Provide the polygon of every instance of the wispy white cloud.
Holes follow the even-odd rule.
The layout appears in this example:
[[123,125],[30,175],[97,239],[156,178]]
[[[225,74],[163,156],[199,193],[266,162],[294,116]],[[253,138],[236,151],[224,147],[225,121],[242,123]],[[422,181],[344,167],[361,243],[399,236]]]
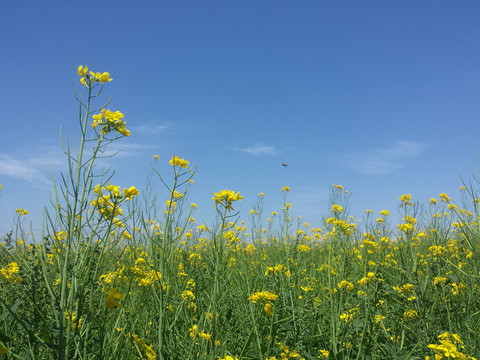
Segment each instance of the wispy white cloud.
[[366,174],[379,175],[390,173],[404,166],[408,160],[419,156],[429,145],[423,144],[416,142],[404,141],[400,140],[394,142],[392,145],[386,148],[381,148],[373,149],[368,151],[345,155],[341,157],[341,162],[342,162],[353,171]]
[[[33,184],[41,188],[51,189],[52,185],[52,181],[50,167],[52,168],[55,178],[60,171],[65,171],[67,167],[67,156],[59,149],[55,147],[42,147],[31,152],[34,153],[41,153],[41,156],[31,156],[27,157],[25,154],[15,155],[0,153],[0,175],[7,176],[25,181]],[[129,143],[124,143],[120,142],[114,142],[108,145],[103,152],[97,155],[96,166],[101,167],[108,168],[112,166],[112,156],[115,155],[113,159],[140,156],[142,156],[146,153],[149,146],[143,144]],[[90,155],[87,151],[86,156]]]
[[255,144],[257,145],[247,147],[245,148],[239,148],[233,147],[232,149],[250,154],[255,156],[268,155],[274,155],[278,153],[278,150],[273,146],[269,146],[261,144]]
[[18,159],[6,154],[0,154],[0,174],[20,179],[43,187],[46,186],[51,186],[52,183],[50,175],[50,165],[61,164],[57,157],[31,157],[27,159]]
[[147,123],[144,124],[136,126],[135,126],[130,130],[133,132],[141,134],[156,135],[157,135],[164,132],[170,128],[171,127],[167,124]]

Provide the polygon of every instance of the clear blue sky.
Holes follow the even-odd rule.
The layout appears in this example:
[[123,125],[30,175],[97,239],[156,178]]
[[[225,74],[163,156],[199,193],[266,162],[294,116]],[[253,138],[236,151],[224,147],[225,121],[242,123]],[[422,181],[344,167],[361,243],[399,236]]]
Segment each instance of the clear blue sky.
[[[103,92],[114,95],[110,109],[123,112],[132,136],[116,144],[124,151],[109,163],[117,170],[113,183],[143,189],[154,153],[165,163],[176,153],[199,167],[189,200],[198,203],[197,222],[213,217],[212,193],[227,188],[246,196],[239,207],[245,220],[258,192],[265,192],[265,215],[282,207],[280,188],[289,184],[293,215],[301,215],[312,225],[319,226],[321,216],[328,211],[328,193],[332,183],[341,184],[351,192],[352,214],[361,217],[364,209],[397,211],[399,197],[406,192],[422,203],[444,191],[454,198],[461,184],[460,176],[468,179],[477,163],[480,144],[480,1],[224,1],[3,1],[0,7],[1,78],[0,87],[0,185],[0,234],[12,227],[16,207],[29,210],[34,229],[41,229],[42,207],[49,204],[51,186],[49,165],[56,173],[66,170],[59,139],[60,125],[73,143],[78,137],[77,105],[72,94],[72,80],[78,86],[77,66],[82,64],[97,72],[109,71],[113,79]],[[162,172],[170,180],[171,169],[164,165]]]

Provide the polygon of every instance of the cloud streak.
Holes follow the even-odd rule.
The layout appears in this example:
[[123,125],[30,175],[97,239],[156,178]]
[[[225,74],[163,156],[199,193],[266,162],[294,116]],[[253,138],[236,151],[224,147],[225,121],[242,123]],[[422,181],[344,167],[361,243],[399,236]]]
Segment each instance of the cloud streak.
[[157,135],[164,132],[170,128],[170,126],[166,124],[158,124],[146,123],[132,128],[132,131],[140,134],[155,135]]
[[0,174],[20,179],[41,186],[51,186],[52,182],[48,172],[49,166],[51,165],[60,163],[57,159],[45,157],[35,157],[25,160],[17,159],[6,154],[0,154]]
[[[31,156],[27,158],[18,156],[14,156],[4,153],[0,153],[0,175],[6,176],[22,180],[42,188],[51,188],[53,183],[50,172],[50,165],[56,177],[58,175],[58,171],[62,171],[66,170],[67,164],[67,156],[57,149],[43,148],[37,151],[45,154],[41,156]],[[130,158],[143,155],[149,147],[143,144],[115,143],[110,143],[101,153],[97,154],[96,166],[101,167],[111,167],[112,157],[117,158]],[[86,156],[91,156],[90,152],[86,151]],[[77,156],[74,152],[71,156]]]
[[361,152],[354,154],[345,155],[341,157],[341,161],[351,170],[360,173],[374,175],[382,175],[390,173],[405,166],[406,162],[411,159],[419,156],[429,146],[421,143],[398,140],[394,142],[392,145],[386,148],[379,149],[379,148],[370,150],[365,152]]
[[231,148],[234,150],[247,153],[251,155],[257,156],[268,155],[274,155],[278,153],[277,149],[273,146],[269,146],[261,144],[255,144],[257,145],[247,147],[245,148]]

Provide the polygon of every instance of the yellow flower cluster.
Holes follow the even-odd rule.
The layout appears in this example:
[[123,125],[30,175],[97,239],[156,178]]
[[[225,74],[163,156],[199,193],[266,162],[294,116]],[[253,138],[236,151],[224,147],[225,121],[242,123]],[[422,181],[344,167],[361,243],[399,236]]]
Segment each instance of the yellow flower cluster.
[[82,319],[77,319],[76,316],[75,312],[72,312],[71,314],[68,312],[64,312],[65,318],[67,322],[70,322],[71,329],[74,331],[75,331],[81,328],[82,324]]
[[259,301],[261,302],[266,301],[273,301],[277,300],[278,296],[278,295],[271,293],[268,291],[262,291],[251,294],[251,296],[247,299],[255,303]]
[[172,157],[172,158],[169,162],[169,164],[175,167],[176,166],[182,167],[183,168],[187,168],[189,163],[190,162],[184,159],[181,159],[176,155]]
[[174,199],[179,200],[177,199],[182,199],[184,196],[185,195],[177,191],[173,191],[172,194],[171,194]]
[[323,349],[319,351],[320,353],[321,358],[328,358],[329,354],[329,352],[330,351],[326,350]]
[[161,273],[152,268],[151,267],[144,258],[139,257],[135,262],[135,266],[131,266],[129,269],[130,277],[128,275],[129,281],[135,281],[139,287],[144,287],[151,286],[154,281],[161,281]]
[[360,287],[364,286],[364,285],[370,281],[375,277],[375,273],[371,272],[369,272],[366,277],[364,277],[358,281],[357,282]]
[[193,325],[193,327],[189,329],[189,335],[191,339],[196,340],[197,338],[201,338],[208,341],[211,337],[211,335],[203,331],[198,331],[198,327],[197,325]]
[[404,312],[404,316],[406,319],[410,319],[418,317],[418,312],[414,310],[410,309]]
[[339,319],[346,322],[347,323],[353,319],[353,314],[343,313],[341,315],[340,313]]
[[149,360],[155,360],[156,358],[156,354],[154,350],[153,349],[153,345],[147,345],[147,343],[143,339],[138,336],[134,334],[132,334],[132,338],[133,338],[137,348],[139,352],[140,352],[144,359]]
[[409,283],[405,284],[400,287],[394,286],[392,288],[398,292],[399,294],[414,293],[414,285]]
[[124,294],[119,293],[115,287],[111,287],[106,296],[106,302],[109,309],[113,311],[114,310],[122,306],[119,300],[123,300],[125,296]]
[[[295,350],[290,350],[289,346],[285,346],[281,343],[278,343],[282,352],[280,355],[280,359],[282,360],[293,359],[305,360],[304,358],[300,358],[300,354]],[[275,357],[271,357],[266,359],[267,360],[277,360],[277,358]]]
[[103,73],[88,71],[88,66],[86,66],[80,65],[77,70],[78,75],[82,77],[81,78],[80,81],[82,85],[88,88],[91,87],[92,83],[103,83],[108,82],[113,80],[108,72],[103,72]]
[[310,252],[311,250],[312,249],[308,246],[303,244],[299,244],[301,245],[298,245],[297,250],[301,252]]
[[18,215],[20,216],[24,216],[30,213],[26,210],[21,208],[18,208],[15,210]]
[[100,73],[98,72],[95,73],[90,71],[90,73],[89,73],[93,80],[98,82],[101,83],[109,82],[113,80],[113,79],[110,78],[110,74],[107,72]]
[[223,204],[230,212],[230,210],[234,210],[231,204],[235,201],[240,201],[244,198],[240,194],[238,191],[235,195],[235,192],[230,190],[222,190],[222,191],[215,193],[214,192],[214,197],[212,198],[216,203],[216,205],[221,204]]
[[62,241],[63,241],[68,238],[68,233],[66,231],[62,230],[63,231],[56,232],[53,236],[54,239],[61,242]]
[[[111,284],[117,279],[122,279],[124,275],[124,267],[120,269],[115,271],[109,271],[108,273],[104,274],[101,275],[98,280],[99,285],[103,285],[103,283],[107,284]],[[102,288],[102,291],[104,291],[104,288]]]
[[21,282],[21,278],[16,275],[19,271],[19,267],[17,263],[16,262],[12,262],[7,265],[7,268],[3,267],[5,268],[0,269],[0,274],[2,274],[4,278],[10,282],[10,283],[14,282],[17,283]]
[[345,321],[345,323],[351,322],[359,309],[360,308],[356,307],[351,309],[349,309],[347,314],[347,312],[340,314],[339,318],[341,321]]
[[273,316],[272,305],[271,303],[266,303],[264,307],[264,309],[265,313],[269,316]]
[[410,194],[403,194],[399,199],[400,203],[400,207],[403,207],[405,205],[413,206],[412,199],[412,195]]
[[337,284],[337,286],[339,289],[346,288],[348,290],[352,290],[354,289],[354,285],[350,282],[346,280],[342,280],[341,282]]
[[188,303],[187,308],[193,310],[191,311],[196,312],[197,308],[197,306],[195,303],[195,298],[196,298],[194,293],[196,284],[194,280],[190,279],[187,283],[184,291],[182,291],[181,296],[184,302]]
[[265,276],[267,276],[271,273],[273,273],[275,275],[282,271],[284,272],[288,270],[287,269],[284,265],[279,264],[272,267],[267,267],[265,274]]
[[333,204],[331,207],[331,211],[334,213],[339,213],[343,212],[343,207],[342,207],[339,205]]
[[[464,346],[462,341],[459,335],[455,334],[450,334],[448,331],[438,336],[440,344],[431,344],[427,347],[435,351],[435,360],[440,360],[446,358],[450,359],[469,360],[476,360],[474,357],[466,355],[459,350],[463,350]],[[428,355],[425,359],[429,360],[431,359]]]
[[101,132],[105,135],[109,133],[113,130],[122,135],[126,137],[130,136],[130,131],[126,127],[126,123],[127,122],[123,121],[124,115],[119,111],[113,112],[107,109],[102,109],[102,112],[98,114],[93,116],[92,128],[96,129],[97,126],[101,125]]
[[[119,206],[123,201],[127,201],[132,199],[139,194],[138,190],[133,186],[129,188],[124,188],[122,192],[120,192],[120,186],[116,186],[109,183],[108,186],[100,187],[100,185],[96,185],[93,192],[99,196],[90,202],[90,205],[95,207],[100,214],[106,219],[113,220],[118,227],[124,227],[124,225],[115,217],[123,215],[123,210]],[[109,194],[104,194],[105,190]]]
[[331,224],[335,226],[333,227],[332,231],[332,235],[336,234],[337,233],[342,233],[346,235],[351,235],[356,229],[356,224],[354,223],[350,223],[346,221],[338,219],[334,217],[331,217],[325,220],[327,224]]
[[433,283],[435,287],[435,289],[437,289],[437,285],[440,283],[446,283],[447,279],[446,277],[438,276],[434,278]]
[[450,200],[449,196],[445,193],[441,193],[440,195],[439,193],[439,197],[441,201],[448,203],[450,202]]

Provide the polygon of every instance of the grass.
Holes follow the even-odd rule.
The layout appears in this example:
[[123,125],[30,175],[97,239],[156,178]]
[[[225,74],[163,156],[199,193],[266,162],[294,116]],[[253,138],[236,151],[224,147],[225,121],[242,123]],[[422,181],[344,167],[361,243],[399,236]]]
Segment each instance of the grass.
[[106,110],[107,104],[91,111],[91,105],[109,79],[109,74],[90,74],[82,67],[78,70],[87,94],[85,102],[76,92],[81,130],[77,153],[73,154],[68,144],[62,143],[70,167],[61,184],[55,184],[52,211],[46,211],[42,239],[28,239],[23,227],[25,210],[19,208],[16,230],[3,238],[0,250],[0,359],[368,359],[472,359],[480,353],[480,273],[477,180],[462,188],[462,206],[454,204],[445,193],[421,208],[406,194],[399,199],[404,220],[396,226],[390,224],[387,210],[376,215],[367,210],[361,222],[348,216],[348,193],[339,185],[332,185],[330,213],[318,228],[298,223],[289,214],[288,187],[283,188],[284,206],[263,222],[262,193],[245,223],[234,209],[241,194],[226,190],[213,194],[217,221],[209,227],[194,221],[195,204],[187,204],[185,200],[196,171],[186,160],[174,156],[170,162],[174,170],[173,180],[166,180],[153,166],[152,177],[158,177],[169,192],[166,202],[159,203],[153,189],[148,189],[143,203],[135,187],[122,188],[111,184],[109,173],[95,173],[95,163],[102,150],[112,142],[129,135],[122,113]]

